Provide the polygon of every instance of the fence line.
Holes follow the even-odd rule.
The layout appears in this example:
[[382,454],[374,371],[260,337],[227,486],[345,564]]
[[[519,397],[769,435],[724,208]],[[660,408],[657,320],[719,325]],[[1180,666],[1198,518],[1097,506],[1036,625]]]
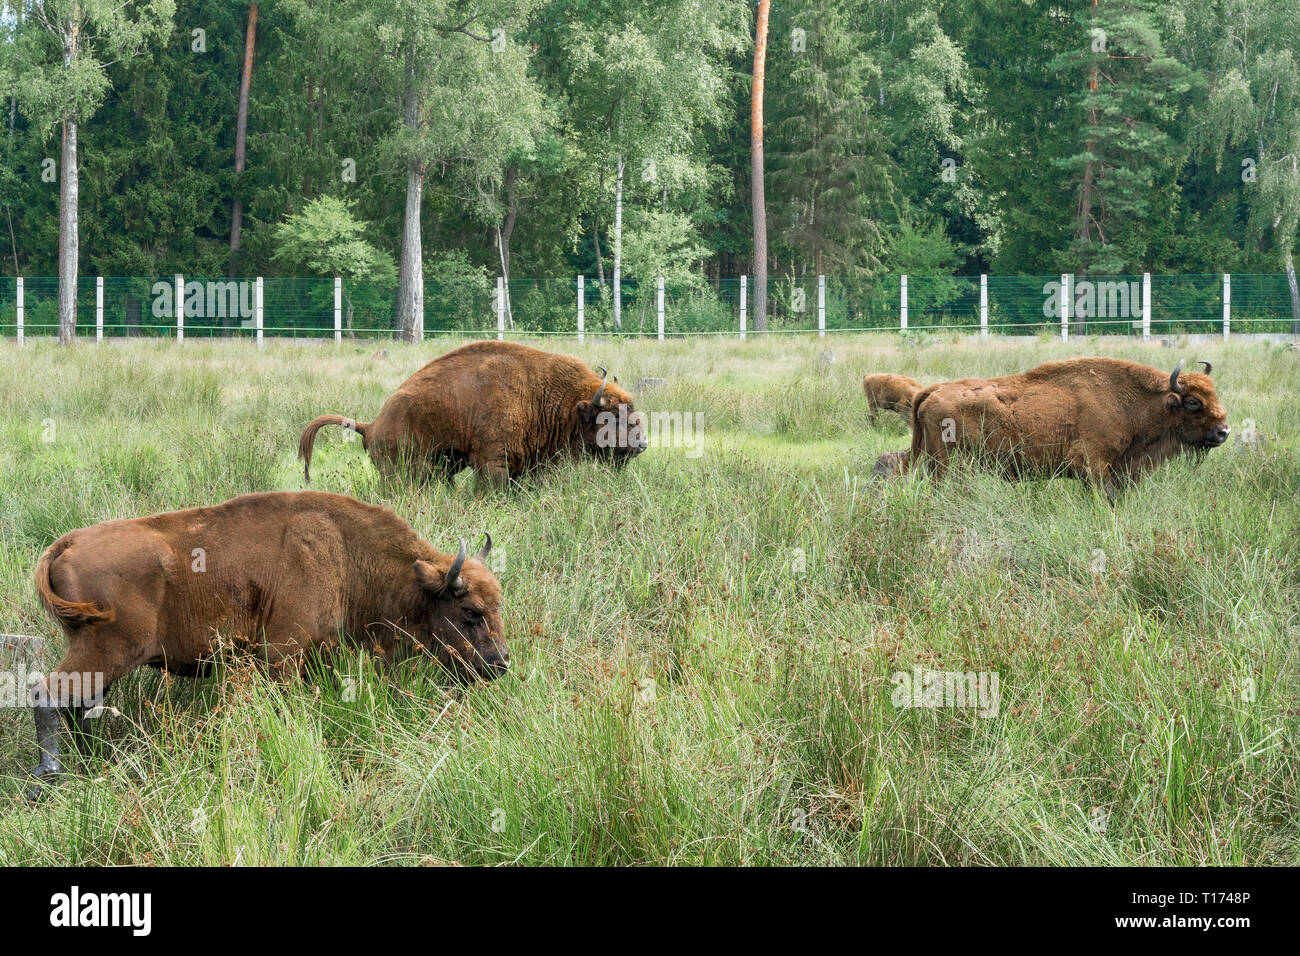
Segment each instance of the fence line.
[[[786,276],[768,280],[769,333],[895,331],[909,334],[940,333],[1056,335],[1066,342],[1073,335],[1120,334],[1142,337],[1190,333],[1297,333],[1285,275],[1184,275],[1078,276],[1066,273],[1058,276],[889,276],[855,279]],[[78,329],[94,326],[96,342],[126,336],[174,337],[249,336],[261,347],[266,337],[358,338],[393,336],[394,286],[342,280],[286,278],[206,279],[177,274],[169,277],[92,277],[78,279]],[[735,335],[744,340],[753,329],[749,309],[752,277],[729,280],[622,280],[617,304],[608,287],[579,276],[569,279],[495,281],[495,289],[473,274],[464,278],[426,281],[420,334],[511,337],[558,336],[653,336],[659,340],[704,335]],[[48,277],[0,277],[0,338],[57,335],[57,278]]]

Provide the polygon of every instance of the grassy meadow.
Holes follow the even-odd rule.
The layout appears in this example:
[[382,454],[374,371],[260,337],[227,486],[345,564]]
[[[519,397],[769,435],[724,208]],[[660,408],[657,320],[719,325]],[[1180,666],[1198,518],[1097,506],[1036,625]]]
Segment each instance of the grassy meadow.
[[[541,344],[607,367],[626,387],[653,376],[668,383],[638,396],[640,409],[703,415],[698,449],[658,444],[621,472],[580,460],[507,492],[480,488],[472,477],[418,491],[381,480],[358,443],[329,428],[318,439],[312,486],[389,506],[444,552],[486,527],[497,541],[513,670],[494,684],[459,687],[417,662],[383,673],[362,653],[314,666],[306,681],[278,684],[250,662],[234,658],[200,681],[139,671],[110,690],[97,750],[35,807],[22,798],[38,753],[29,710],[0,709],[0,864],[872,864],[1300,864],[1300,678],[1300,452],[1294,420],[1300,353],[1258,342],[1163,348],[1125,340],[973,342],[882,335]],[[46,666],[59,662],[63,637],[35,600],[31,571],[40,552],[63,532],[105,520],[220,502],[241,492],[303,488],[295,443],[308,420],[328,411],[367,421],[410,372],[460,342],[442,339],[420,345],[184,342],[0,346],[0,630],[47,637]],[[876,455],[908,446],[905,426],[890,413],[868,427],[860,380],[867,371],[896,371],[929,381],[1021,371],[1050,358],[1110,354],[1169,368],[1179,359],[1209,358],[1235,434],[1253,426],[1269,438],[1167,465],[1116,503],[1068,479],[1011,484],[966,467],[937,484],[921,477],[874,485],[869,477]],[[996,714],[965,707],[894,707],[895,675],[914,669],[997,674]]]

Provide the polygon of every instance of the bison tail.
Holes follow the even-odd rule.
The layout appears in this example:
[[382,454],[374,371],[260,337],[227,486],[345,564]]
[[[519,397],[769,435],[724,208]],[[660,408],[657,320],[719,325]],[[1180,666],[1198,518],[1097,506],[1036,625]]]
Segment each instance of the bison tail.
[[356,432],[365,438],[369,423],[362,423],[337,415],[324,415],[315,419],[306,427],[301,436],[298,451],[299,456],[304,462],[304,475],[306,483],[310,483],[310,476],[309,472],[314,443],[317,432],[326,425],[340,425]]
[[35,572],[35,582],[39,600],[44,607],[71,630],[93,624],[115,621],[115,611],[110,607],[101,605],[95,602],[73,602],[60,597],[53,590],[50,579],[50,573],[53,563],[67,549],[69,542],[64,538],[56,542],[44,552],[38,561]]
[[906,456],[904,469],[909,470],[921,461],[925,453],[924,432],[920,417],[922,407],[925,401],[934,390],[934,385],[919,390],[912,396],[908,413],[908,417],[912,432],[912,437],[910,453]]

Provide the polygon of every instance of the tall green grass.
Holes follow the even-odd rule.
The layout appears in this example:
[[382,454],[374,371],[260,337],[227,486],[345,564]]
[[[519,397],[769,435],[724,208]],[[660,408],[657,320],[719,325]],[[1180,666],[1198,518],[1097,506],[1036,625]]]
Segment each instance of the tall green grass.
[[[1292,418],[1300,354],[1261,344],[1201,346],[1184,356],[1131,341],[968,343],[937,339],[752,337],[748,341],[545,343],[608,368],[629,388],[643,375],[669,380],[638,403],[643,410],[704,413],[704,454],[657,446],[620,472],[577,461],[507,492],[479,488],[470,476],[417,491],[379,478],[358,443],[328,429],[319,438],[312,485],[390,506],[438,548],[487,527],[500,548],[513,672],[490,686],[456,687],[422,664],[381,670],[361,652],[317,663],[303,682],[279,683],[237,658],[200,680],[138,672],[112,689],[94,754],[35,808],[21,799],[37,751],[28,711],[0,710],[0,864],[416,864],[1250,864],[1297,863],[1297,639],[1300,635],[1300,460]],[[301,427],[327,411],[369,420],[404,377],[455,342],[414,346],[210,343],[3,347],[0,391],[0,629],[50,638],[47,666],[57,662],[63,638],[35,601],[30,575],[39,552],[64,531],[103,520],[222,501],[242,492],[303,487],[294,452]],[[928,381],[1005,373],[1076,354],[1111,354],[1169,367],[1180,357],[1210,359],[1235,432],[1249,419],[1271,439],[1264,448],[1232,442],[1202,462],[1166,465],[1114,505],[1067,479],[1008,484],[976,469],[956,467],[945,481],[870,482],[875,455],[908,446],[907,430],[889,415],[870,429],[859,380],[868,371],[895,371]],[[894,708],[892,675],[914,668],[998,673],[1001,706],[987,719],[966,708]]]

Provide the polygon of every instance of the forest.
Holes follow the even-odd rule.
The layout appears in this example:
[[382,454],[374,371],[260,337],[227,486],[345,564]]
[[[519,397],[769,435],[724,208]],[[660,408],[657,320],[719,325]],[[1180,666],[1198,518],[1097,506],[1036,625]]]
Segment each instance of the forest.
[[[1284,0],[1094,0],[1065,4],[1020,0],[819,0],[777,4],[714,0],[287,0],[261,4],[208,0],[52,0],[4,4],[0,66],[9,104],[0,141],[0,274],[11,276],[337,277],[390,290],[367,305],[400,330],[426,309],[426,287],[484,296],[495,282],[584,277],[598,300],[617,288],[620,309],[661,275],[681,294],[716,295],[741,274],[794,283],[823,274],[846,283],[890,276],[1090,276],[1254,274],[1286,278],[1292,321],[1300,322],[1293,263],[1300,215],[1300,19]],[[59,309],[75,309],[76,282],[62,282]]]

